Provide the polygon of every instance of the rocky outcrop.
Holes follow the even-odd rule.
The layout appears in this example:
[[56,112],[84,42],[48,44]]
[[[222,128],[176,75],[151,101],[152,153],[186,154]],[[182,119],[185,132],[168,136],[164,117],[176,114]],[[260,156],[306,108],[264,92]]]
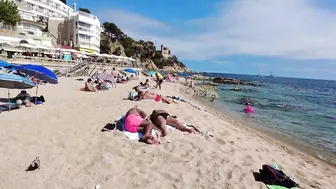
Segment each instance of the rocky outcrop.
[[179,61],[177,57],[173,55],[163,56],[163,51],[157,51],[157,49],[152,41],[147,41],[141,40],[137,41],[128,36],[117,26],[113,23],[105,22],[103,24],[104,32],[102,32],[101,36],[100,51],[101,53],[112,54],[119,56],[124,56],[131,57],[135,59],[140,60],[145,66],[147,62],[153,62],[158,69],[162,69],[168,72],[185,72],[190,71],[183,63]]
[[183,67],[176,65],[174,66],[164,66],[163,69],[164,71],[170,73],[185,72],[189,72],[189,69],[187,67]]
[[217,77],[213,79],[214,84],[215,83],[222,84],[239,85],[242,85],[257,86],[257,84],[251,82],[247,82],[236,79],[230,78],[223,78]]
[[219,96],[217,92],[217,88],[209,85],[196,85],[194,88],[186,87],[183,89],[181,90],[183,91],[187,94],[194,96],[204,97],[209,98],[213,98],[217,99]]

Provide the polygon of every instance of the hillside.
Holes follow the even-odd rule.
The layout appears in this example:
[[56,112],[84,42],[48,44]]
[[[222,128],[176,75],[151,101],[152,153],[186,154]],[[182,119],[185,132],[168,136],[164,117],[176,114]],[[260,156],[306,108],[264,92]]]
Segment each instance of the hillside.
[[150,41],[145,41],[141,40],[137,41],[128,36],[118,28],[114,23],[105,22],[103,25],[104,31],[101,35],[101,42],[100,47],[101,53],[112,54],[117,55],[121,55],[138,59],[140,59],[143,64],[151,69],[155,68],[162,69],[168,72],[188,72],[189,70],[183,63],[178,60],[176,56],[164,57],[160,51],[156,51],[154,44]]

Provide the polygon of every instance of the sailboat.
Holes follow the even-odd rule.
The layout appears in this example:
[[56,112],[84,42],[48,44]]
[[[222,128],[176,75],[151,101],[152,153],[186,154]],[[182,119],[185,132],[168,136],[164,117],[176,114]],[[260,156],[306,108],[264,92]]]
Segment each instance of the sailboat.
[[273,78],[275,77],[271,71],[270,73],[270,77]]
[[263,77],[261,74],[261,67],[259,70],[259,75],[258,73],[257,77]]

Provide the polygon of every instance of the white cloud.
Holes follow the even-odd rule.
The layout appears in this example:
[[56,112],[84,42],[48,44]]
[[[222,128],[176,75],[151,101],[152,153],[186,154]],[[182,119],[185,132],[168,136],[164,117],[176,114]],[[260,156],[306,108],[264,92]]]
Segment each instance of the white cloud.
[[132,33],[140,35],[142,35],[146,33],[149,34],[153,34],[171,30],[170,29],[170,26],[154,19],[143,16],[139,14],[129,12],[117,9],[105,9],[107,10],[102,10],[98,12],[98,16],[102,22],[106,21],[113,22],[119,27],[123,29],[125,33]]
[[[242,54],[247,55],[272,56],[300,59],[336,59],[336,12],[320,8],[314,5],[312,0],[241,0],[239,1],[227,1],[217,6],[218,9],[213,14],[206,18],[197,20],[186,20],[183,25],[170,26],[154,19],[123,11],[113,11],[99,14],[106,14],[105,20],[114,21],[131,36],[139,39],[156,40],[158,44],[164,44],[170,47],[173,53],[177,54],[180,59],[189,60],[217,60],[219,56],[232,55],[238,55]],[[187,33],[180,31],[185,27],[189,27],[194,26],[195,31]],[[175,35],[181,33],[183,35]]]

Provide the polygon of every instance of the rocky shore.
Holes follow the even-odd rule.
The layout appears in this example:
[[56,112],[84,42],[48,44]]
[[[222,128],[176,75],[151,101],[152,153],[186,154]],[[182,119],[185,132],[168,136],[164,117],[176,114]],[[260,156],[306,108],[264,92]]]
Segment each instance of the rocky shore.
[[256,83],[244,81],[239,80],[239,79],[230,78],[214,77],[216,78],[210,77],[209,77],[201,75],[194,75],[190,77],[192,80],[205,81],[209,81],[214,82],[210,85],[222,84],[237,85],[244,85],[255,86],[259,86]]
[[185,87],[181,89],[184,93],[194,96],[196,96],[208,98],[213,98],[217,99],[219,96],[217,92],[217,91],[216,87],[209,85],[196,85],[196,86],[192,88],[190,87]]
[[247,82],[236,79],[230,78],[223,78],[217,77],[212,80],[214,83],[223,84],[238,85],[245,85],[254,86],[258,86],[258,85],[252,82]]

